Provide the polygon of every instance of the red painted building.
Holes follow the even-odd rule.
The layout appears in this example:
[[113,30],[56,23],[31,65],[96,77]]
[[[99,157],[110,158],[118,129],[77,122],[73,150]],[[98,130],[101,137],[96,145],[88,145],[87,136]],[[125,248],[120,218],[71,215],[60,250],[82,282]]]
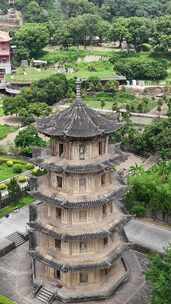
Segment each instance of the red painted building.
[[11,73],[11,68],[10,51],[10,38],[8,33],[0,31],[0,80],[4,79],[4,76]]

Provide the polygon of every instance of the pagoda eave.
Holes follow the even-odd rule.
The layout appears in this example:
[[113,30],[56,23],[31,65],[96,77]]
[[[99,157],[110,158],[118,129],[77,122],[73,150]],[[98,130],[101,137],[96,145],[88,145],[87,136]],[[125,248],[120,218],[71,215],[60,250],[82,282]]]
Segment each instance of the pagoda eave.
[[63,199],[60,198],[56,196],[51,196],[51,197],[41,193],[38,191],[31,192],[31,195],[35,197],[38,200],[51,204],[53,204],[58,207],[68,209],[90,208],[93,208],[102,206],[107,204],[114,200],[118,200],[122,197],[125,192],[126,188],[127,187],[123,186],[121,188],[99,198],[94,200],[80,201],[70,201]]
[[112,169],[114,165],[120,164],[121,161],[123,161],[123,156],[121,155],[117,155],[117,156],[110,158],[107,160],[102,161],[97,163],[93,163],[82,165],[71,165],[61,164],[63,163],[56,165],[56,164],[52,162],[50,163],[44,162],[41,160],[33,160],[33,161],[37,166],[38,164],[40,168],[45,169],[49,171],[61,174],[63,173],[70,174],[95,174],[103,172]]
[[[45,226],[38,222],[34,221],[29,223],[30,228],[43,233],[44,234],[48,235],[56,239],[66,241],[79,240],[81,241],[97,239],[103,239],[106,237],[110,237],[112,232],[113,232],[117,229],[120,230],[120,228],[130,220],[130,217],[128,216],[123,216],[122,218],[115,223],[108,229],[102,229],[95,232],[79,233],[75,234],[69,233],[57,233],[57,232],[53,230],[48,228],[48,226]],[[123,237],[124,238],[125,238],[124,234]]]
[[98,261],[95,263],[77,264],[73,265],[60,262],[61,263],[57,262],[57,260],[47,256],[42,255],[41,253],[35,250],[30,251],[30,256],[31,254],[32,258],[49,266],[50,267],[54,268],[61,271],[65,273],[68,272],[74,272],[86,270],[99,269],[107,269],[111,267],[113,263],[118,257],[122,255],[122,253],[128,249],[128,244],[126,243],[122,243],[121,247],[120,245],[115,251],[114,250],[111,254],[104,258],[100,261]]

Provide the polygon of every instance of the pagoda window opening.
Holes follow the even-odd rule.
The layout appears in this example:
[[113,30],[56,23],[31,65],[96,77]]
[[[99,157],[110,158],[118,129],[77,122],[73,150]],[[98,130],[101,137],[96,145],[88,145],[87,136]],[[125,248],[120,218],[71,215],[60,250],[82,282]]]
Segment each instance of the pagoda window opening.
[[100,155],[104,154],[101,152],[103,151],[102,146],[102,142],[99,142],[99,155]]
[[101,184],[103,187],[106,183],[106,174],[102,174],[104,175],[101,175]]
[[56,139],[55,138],[51,138],[51,147],[52,155],[55,156],[57,155],[57,148]]
[[55,239],[55,248],[59,249],[60,251],[61,247],[61,240],[59,240]]
[[104,247],[108,245],[108,238],[106,236],[103,241],[104,243]]
[[79,180],[79,192],[85,192],[86,190],[86,178],[85,177],[81,177]]
[[84,144],[80,144],[79,147],[79,160],[85,160],[86,146]]
[[56,218],[61,219],[62,215],[62,210],[60,208],[56,208]]
[[88,273],[86,272],[80,272],[80,283],[88,283]]
[[102,210],[103,217],[105,217],[107,214],[107,206],[105,205],[103,205]]
[[64,146],[61,142],[59,145],[59,157],[62,157],[64,152]]
[[54,278],[58,279],[59,281],[61,278],[61,272],[59,270],[55,269],[54,270]]
[[83,222],[87,221],[87,210],[80,210],[79,213],[79,217],[80,221],[84,221]]
[[80,249],[80,253],[83,253],[87,251],[87,242],[80,242],[80,247],[79,245]]
[[58,188],[62,188],[63,184],[63,181],[61,176],[57,176],[57,186]]
[[110,273],[111,268],[108,268],[104,270],[106,276],[107,274],[108,276],[109,271]]
[[110,213],[113,213],[113,204],[111,202],[109,206],[110,210]]

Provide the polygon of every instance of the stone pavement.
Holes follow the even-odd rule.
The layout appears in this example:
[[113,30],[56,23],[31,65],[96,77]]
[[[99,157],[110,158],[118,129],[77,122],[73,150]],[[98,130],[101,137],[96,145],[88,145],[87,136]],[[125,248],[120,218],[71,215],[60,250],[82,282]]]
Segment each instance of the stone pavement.
[[0,240],[7,237],[8,235],[17,231],[23,233],[25,233],[27,229],[27,223],[29,219],[29,208],[27,205],[26,207],[16,210],[16,212],[11,213],[8,218],[4,217],[5,218],[0,219]]
[[165,252],[164,251],[168,246],[171,242],[171,230],[168,229],[164,227],[162,227],[156,224],[140,221],[142,220],[137,220],[133,219],[127,224],[126,224],[124,228],[129,242],[134,243],[139,246],[161,253]]
[[[0,259],[0,293],[9,297],[13,300],[18,304],[41,304],[38,300],[32,297],[31,267],[31,260],[28,253],[28,242],[15,249]],[[129,264],[130,273],[129,276],[129,280],[122,285],[118,289],[112,298],[100,302],[106,304],[148,304],[149,298],[149,289],[145,281],[144,274],[143,275],[144,267],[144,256],[138,254],[131,250],[124,253],[126,262]],[[89,304],[93,304],[100,303],[92,300]],[[58,301],[55,301],[54,304],[62,304]]]

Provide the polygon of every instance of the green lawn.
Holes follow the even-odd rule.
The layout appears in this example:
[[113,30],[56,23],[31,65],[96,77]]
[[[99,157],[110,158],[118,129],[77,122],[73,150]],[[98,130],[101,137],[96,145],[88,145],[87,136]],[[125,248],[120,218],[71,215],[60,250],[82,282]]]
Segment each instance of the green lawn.
[[5,159],[4,157],[0,157],[0,181],[2,181],[12,177],[16,175],[17,175],[17,174],[13,172],[13,167],[8,167],[6,163],[6,161],[11,160],[16,164],[21,164],[23,171],[23,172],[26,171],[26,165],[27,163],[23,161],[18,160],[9,158],[5,156]]
[[0,304],[12,304],[16,303],[14,302],[8,298],[4,296],[1,296],[0,294]]
[[12,82],[16,82],[25,83],[37,81],[41,79],[47,78],[56,73],[54,69],[42,69],[32,68],[28,67],[27,69],[26,67],[24,71],[22,68],[17,68],[16,73],[15,75],[8,75],[6,76],[6,80]]
[[[106,61],[101,61],[97,62],[87,63],[82,62],[78,64],[73,64],[74,72],[67,75],[68,78],[79,77],[83,78],[87,78],[91,76],[96,76],[100,78],[112,77],[115,74],[113,70],[113,66],[110,62]],[[24,71],[26,72],[21,72],[21,68],[18,68],[15,75],[7,75],[6,80],[7,78],[7,81],[24,83],[38,81],[38,80],[47,78],[52,75],[56,73],[55,69],[44,69],[28,68]]]
[[[69,67],[73,67],[75,72],[67,75],[68,78],[76,77],[87,78],[91,76],[97,76],[100,78],[110,77],[114,75],[113,66],[108,60],[108,58],[112,55],[113,51],[97,50],[93,51],[85,50],[79,50],[75,48],[72,48],[67,51],[65,50],[55,50],[52,52],[48,52],[40,59],[47,60],[48,64],[53,64],[58,62],[59,63],[68,65]],[[24,68],[18,67],[15,75],[7,75],[6,78],[7,81],[24,83],[25,82],[31,82],[46,78],[57,72],[54,68],[46,68],[39,69],[31,67]],[[108,57],[106,61],[90,62],[92,63],[82,62],[78,63],[77,61],[79,58],[83,60],[85,56],[97,56]]]
[[[32,197],[28,195],[27,195],[23,197],[18,201],[19,202],[10,205],[1,209],[0,210],[0,218],[1,218],[11,213],[16,209],[24,208],[23,207],[32,204],[35,199]],[[1,301],[0,303],[1,304]]]
[[[122,91],[114,94],[113,95],[105,92],[100,92],[93,96],[85,96],[84,99],[88,106],[95,108],[101,108],[101,102],[104,102],[104,109],[112,110],[111,109],[114,102],[120,108],[125,108],[127,104],[128,105],[132,108],[129,109],[134,112],[135,111],[141,112],[139,108],[138,110],[138,105],[142,103],[143,103],[143,99],[141,99],[133,95],[126,91]],[[142,112],[147,112],[154,108],[156,106],[156,102],[152,99],[148,99],[148,103],[145,105],[144,103],[144,108]]]
[[82,62],[78,64],[75,65],[75,72],[71,74],[68,75],[68,78],[77,77],[84,78],[88,78],[94,76],[95,76],[102,79],[105,78],[109,78],[113,76],[114,76],[115,73],[113,69],[113,65],[108,61],[97,61],[99,62],[94,62],[88,63]]
[[10,133],[14,132],[19,128],[11,126],[7,125],[0,125],[0,140],[4,139],[9,133]]

